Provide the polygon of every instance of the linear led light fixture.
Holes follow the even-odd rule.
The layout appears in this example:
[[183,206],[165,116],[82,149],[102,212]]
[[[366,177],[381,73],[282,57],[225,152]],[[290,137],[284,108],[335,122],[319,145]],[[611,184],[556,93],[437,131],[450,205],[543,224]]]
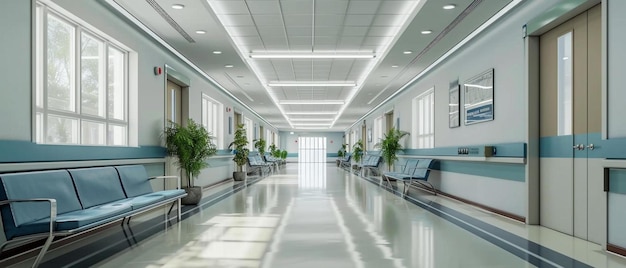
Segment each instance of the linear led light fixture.
[[290,118],[289,120],[293,122],[296,121],[307,121],[311,122],[324,121],[333,121],[333,118]]
[[372,52],[343,52],[339,51],[333,52],[334,51],[324,52],[288,52],[290,51],[282,52],[269,52],[252,52],[249,54],[250,58],[265,59],[331,59],[371,59],[376,57],[376,54]]
[[331,127],[295,127],[295,129],[306,130],[319,130],[328,129]]
[[274,87],[352,87],[356,86],[356,82],[352,81],[270,81],[267,86]]
[[329,126],[332,124],[328,123],[294,123],[291,125],[296,126]]
[[345,101],[337,100],[300,100],[302,101],[294,100],[283,100],[278,102],[283,105],[335,105],[343,105]]
[[336,112],[287,112],[284,114],[289,115],[335,115],[338,113]]

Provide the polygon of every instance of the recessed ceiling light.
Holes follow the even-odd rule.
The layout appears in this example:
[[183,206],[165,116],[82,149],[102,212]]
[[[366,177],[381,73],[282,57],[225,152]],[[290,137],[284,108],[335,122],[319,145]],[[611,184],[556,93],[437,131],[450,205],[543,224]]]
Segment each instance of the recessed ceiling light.
[[173,9],[177,9],[179,10],[184,8],[185,6],[181,4],[174,4],[171,6]]
[[393,65],[390,67],[394,68],[398,68],[400,66],[396,65]]
[[403,54],[407,54],[405,55],[411,54],[414,52],[410,50],[406,50],[408,51],[403,51]]
[[448,10],[453,9],[457,6],[454,4],[446,4],[448,5],[444,5],[443,8],[444,9]]
[[218,55],[223,53],[222,52],[222,51],[216,50],[211,53],[216,54]]
[[432,32],[432,30],[425,30],[421,31],[421,34],[431,34]]
[[287,112],[284,114],[289,115],[335,115],[338,113],[334,112]]
[[223,67],[228,68],[232,68],[235,66],[231,64],[228,64]]
[[202,30],[197,30],[196,33],[199,34],[206,34],[206,31]]

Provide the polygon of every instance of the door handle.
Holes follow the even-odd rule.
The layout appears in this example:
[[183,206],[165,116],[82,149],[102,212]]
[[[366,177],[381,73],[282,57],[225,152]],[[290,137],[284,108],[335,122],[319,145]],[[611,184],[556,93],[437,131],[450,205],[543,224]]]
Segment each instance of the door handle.
[[573,146],[573,149],[580,150],[584,150],[585,147],[584,144],[577,144]]
[[590,144],[586,147],[590,150],[594,150],[595,148],[594,144]]

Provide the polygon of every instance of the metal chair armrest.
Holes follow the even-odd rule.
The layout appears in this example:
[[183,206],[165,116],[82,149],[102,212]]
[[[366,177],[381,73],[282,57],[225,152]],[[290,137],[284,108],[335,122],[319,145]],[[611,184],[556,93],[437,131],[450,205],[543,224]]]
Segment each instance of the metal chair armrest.
[[56,199],[40,198],[35,198],[31,199],[16,199],[6,200],[0,201],[0,206],[3,205],[7,205],[11,203],[16,203],[37,202],[49,202],[50,204],[50,221],[49,230],[50,236],[54,231],[54,227],[56,222],[57,212],[57,203]]

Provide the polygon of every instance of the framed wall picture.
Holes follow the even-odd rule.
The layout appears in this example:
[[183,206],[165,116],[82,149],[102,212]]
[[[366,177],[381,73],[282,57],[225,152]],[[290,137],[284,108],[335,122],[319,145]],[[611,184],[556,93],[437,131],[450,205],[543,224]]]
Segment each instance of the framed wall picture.
[[460,114],[459,110],[460,104],[460,86],[457,80],[450,83],[449,94],[449,128],[455,128],[460,126]]
[[494,69],[492,68],[468,80],[463,84],[464,90],[464,111],[465,125],[469,125],[487,121],[494,120]]

